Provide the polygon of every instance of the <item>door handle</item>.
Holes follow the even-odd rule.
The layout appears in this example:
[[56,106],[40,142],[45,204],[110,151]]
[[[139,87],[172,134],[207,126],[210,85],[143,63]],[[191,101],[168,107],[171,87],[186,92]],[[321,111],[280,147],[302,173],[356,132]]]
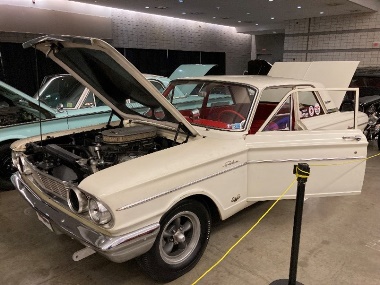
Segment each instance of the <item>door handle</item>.
[[355,135],[357,136],[343,136],[342,139],[347,140],[354,140],[359,141],[363,138],[359,135]]

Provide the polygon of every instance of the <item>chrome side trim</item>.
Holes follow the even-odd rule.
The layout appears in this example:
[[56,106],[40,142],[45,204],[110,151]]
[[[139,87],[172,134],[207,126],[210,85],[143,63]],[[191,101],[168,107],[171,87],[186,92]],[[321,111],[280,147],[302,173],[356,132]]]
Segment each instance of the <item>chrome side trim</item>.
[[342,160],[346,161],[347,160],[358,160],[367,158],[364,156],[355,156],[353,157],[341,158],[337,157],[331,158],[318,158],[298,159],[292,159],[272,160],[251,160],[247,162],[247,164],[258,163],[273,163],[292,162],[311,161],[327,161]]
[[115,211],[121,211],[132,208],[139,205],[172,193],[188,186],[190,186],[208,179],[219,175],[236,169],[249,164],[270,163],[298,162],[305,161],[324,161],[345,160],[343,161],[352,160],[363,160],[367,157],[363,156],[356,156],[352,157],[342,158],[337,157],[331,158],[318,158],[298,159],[294,159],[272,160],[251,160],[246,162],[227,169],[193,181],[176,187],[172,189],[158,194],[145,199],[140,200],[136,202],[120,207]]
[[236,169],[246,165],[246,163],[242,163],[227,169],[210,175],[193,181],[176,187],[170,190],[161,193],[139,201],[121,207],[116,210],[116,211],[120,211],[128,209],[147,202],[156,199],[174,192],[179,190],[185,187],[190,186],[192,185],[214,177],[219,175]]

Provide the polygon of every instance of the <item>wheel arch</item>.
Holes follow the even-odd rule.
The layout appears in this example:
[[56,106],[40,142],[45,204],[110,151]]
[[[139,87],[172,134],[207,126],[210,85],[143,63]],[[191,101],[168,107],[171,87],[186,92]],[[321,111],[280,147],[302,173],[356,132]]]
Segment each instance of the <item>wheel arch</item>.
[[[211,198],[208,196],[204,194],[194,194],[183,197],[174,203],[170,209],[171,209],[177,206],[177,205],[185,200],[194,200],[204,205],[209,212],[211,219],[213,224],[218,222],[222,220],[221,218],[221,214],[218,207],[216,202]],[[167,213],[171,210],[169,210],[165,213]]]
[[11,138],[13,139],[8,139],[0,141],[0,145],[9,144],[11,144],[16,141],[20,139],[23,139],[21,138]]

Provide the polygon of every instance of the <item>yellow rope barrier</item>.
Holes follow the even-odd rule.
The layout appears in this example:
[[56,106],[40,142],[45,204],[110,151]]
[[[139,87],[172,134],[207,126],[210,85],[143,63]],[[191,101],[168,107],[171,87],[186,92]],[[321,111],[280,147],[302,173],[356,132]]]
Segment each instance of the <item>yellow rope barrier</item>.
[[233,249],[234,248],[248,235],[260,222],[271,210],[277,203],[291,188],[294,184],[296,182],[297,178],[295,178],[292,182],[287,188],[280,196],[258,220],[239,240],[231,247],[230,248],[220,259],[203,274],[194,282],[193,281],[192,285],[196,284],[205,276],[219,264]]
[[[286,189],[279,197],[268,209],[258,220],[235,244],[229,248],[227,252],[213,265],[205,272],[195,281],[191,284],[194,285],[196,284],[202,279],[211,271],[222,261],[223,261],[228,254],[251,232],[261,221],[272,209],[283,197],[291,188],[294,184],[296,181],[298,177],[303,178],[308,178],[310,173],[306,172],[302,170],[297,167],[296,177],[292,182]],[[331,164],[327,164],[309,165],[312,166],[334,166],[348,164],[354,162],[358,160],[350,160],[350,161],[342,163]],[[365,161],[375,157],[380,156],[380,153],[373,155],[362,159],[362,161]],[[303,174],[298,173],[298,172],[302,172]]]

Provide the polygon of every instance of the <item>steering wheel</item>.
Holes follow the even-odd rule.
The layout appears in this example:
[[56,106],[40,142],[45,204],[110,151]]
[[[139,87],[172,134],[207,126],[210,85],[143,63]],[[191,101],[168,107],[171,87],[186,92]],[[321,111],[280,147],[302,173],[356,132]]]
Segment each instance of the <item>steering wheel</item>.
[[242,115],[236,111],[227,109],[228,110],[225,110],[221,111],[218,115],[218,121],[221,121],[222,114],[227,113],[231,113],[237,116],[243,120],[246,120],[246,118]]

